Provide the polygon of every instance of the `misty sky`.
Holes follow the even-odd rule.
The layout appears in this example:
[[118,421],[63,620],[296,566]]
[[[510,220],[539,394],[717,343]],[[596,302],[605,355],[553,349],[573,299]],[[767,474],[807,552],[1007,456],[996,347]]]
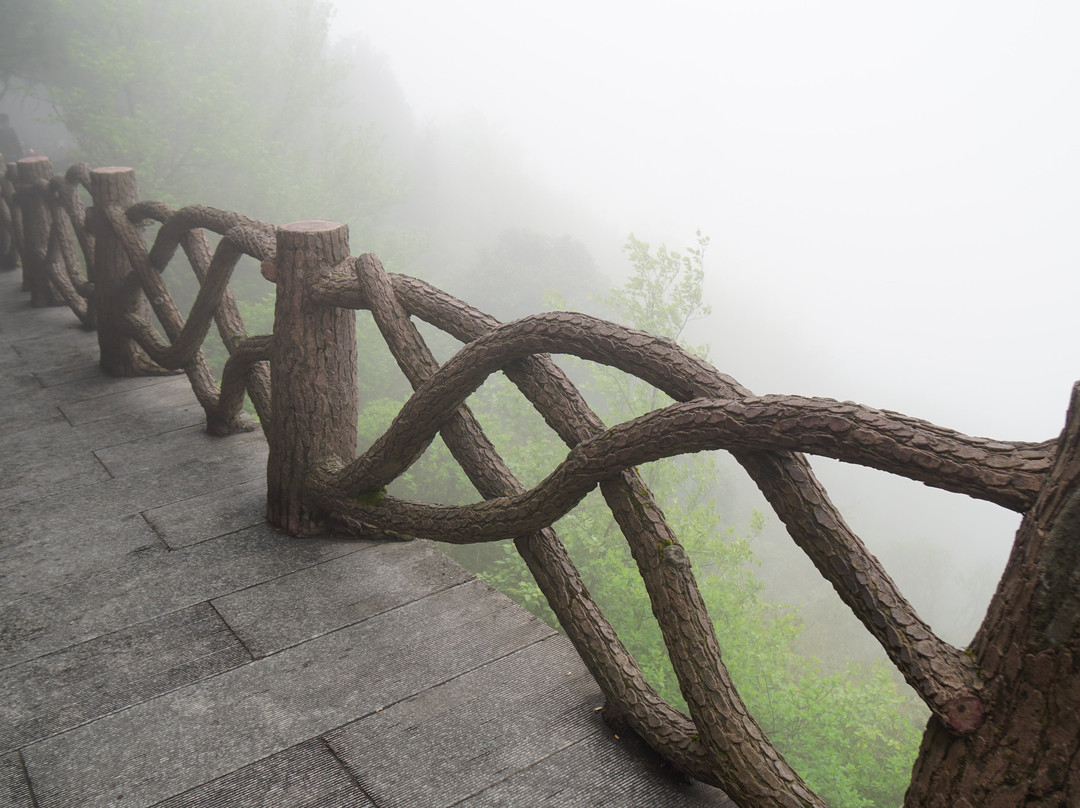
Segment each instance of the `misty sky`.
[[[364,35],[383,53],[421,121],[478,113],[517,150],[526,169],[628,232],[675,246],[690,242],[697,227],[712,237],[709,285],[719,319],[733,315],[740,330],[711,323],[715,358],[739,363],[740,346],[721,342],[796,343],[800,372],[726,366],[759,392],[828,392],[823,385],[840,382],[839,398],[876,393],[871,403],[898,409],[940,399],[942,414],[965,416],[963,429],[1036,440],[1059,428],[1070,385],[1080,374],[1070,311],[1078,289],[1080,202],[1079,7],[1068,3],[948,3],[880,4],[812,2],[722,3],[403,1],[342,3],[335,30]],[[782,340],[761,335],[774,328],[786,333]]]
[[707,285],[714,312],[699,340],[711,341],[713,362],[758,392],[825,395],[905,412],[968,432],[1010,439],[1044,440],[1060,431],[1072,381],[1080,378],[1075,310],[1080,293],[1080,47],[1080,6],[1070,2],[919,2],[899,4],[844,2],[575,2],[511,3],[488,0],[368,2],[341,2],[333,33],[364,36],[382,52],[421,122],[479,115],[519,156],[524,169],[603,219],[616,231],[675,246],[689,244],[697,227],[711,237]]

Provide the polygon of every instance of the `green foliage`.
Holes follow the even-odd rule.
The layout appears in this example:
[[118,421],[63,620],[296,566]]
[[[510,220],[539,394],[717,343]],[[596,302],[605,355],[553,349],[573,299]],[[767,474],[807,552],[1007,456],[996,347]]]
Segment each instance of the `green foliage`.
[[649,244],[630,235],[624,248],[632,266],[632,274],[625,284],[611,293],[609,301],[613,308],[629,324],[655,335],[678,341],[688,323],[711,314],[711,307],[703,302],[704,258],[710,240],[698,230],[696,234],[696,245],[687,248],[685,252],[671,251],[663,244],[653,255]]
[[[389,493],[399,498],[426,501],[434,501],[446,504],[464,504],[475,500],[475,492],[471,490],[468,480],[440,438],[436,437],[432,444],[413,467],[393,481],[388,488]],[[404,394],[399,398],[376,397],[362,402],[358,422],[358,439],[361,452],[386,431],[406,400],[408,395]]]

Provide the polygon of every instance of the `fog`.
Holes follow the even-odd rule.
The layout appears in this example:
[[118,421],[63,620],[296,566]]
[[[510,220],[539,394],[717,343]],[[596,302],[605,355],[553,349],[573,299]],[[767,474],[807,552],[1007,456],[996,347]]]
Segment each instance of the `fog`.
[[[487,155],[527,177],[534,206],[502,196],[474,203],[584,242],[611,278],[626,270],[617,251],[628,233],[677,248],[691,243],[696,228],[711,236],[706,282],[713,313],[689,338],[711,343],[713,363],[758,392],[822,395],[906,412],[965,432],[1008,439],[1043,440],[1060,432],[1071,384],[1079,377],[1073,328],[1080,244],[1074,234],[1080,211],[1080,122],[1075,101],[1080,80],[1080,53],[1074,43],[1080,9],[1069,3],[920,3],[897,5],[822,2],[617,4],[609,2],[518,4],[471,0],[451,4],[408,0],[396,3],[340,3],[331,37],[365,42],[381,56],[419,125],[482,134]],[[840,508],[929,619],[956,643],[969,640],[1002,567],[1019,518],[992,506],[830,462],[814,461]],[[791,593],[817,574],[790,564],[796,548],[766,539],[759,548],[768,565],[777,557]],[[456,192],[506,193],[462,180]]]
[[[45,124],[57,99],[42,98],[33,69],[10,85],[0,68],[0,99],[23,138],[55,160],[138,160],[143,189],[282,222],[297,218],[349,218],[354,253],[375,250],[393,270],[422,276],[505,318],[545,309],[545,293],[560,292],[569,306],[605,313],[595,299],[630,270],[621,248],[629,234],[678,250],[693,243],[697,229],[710,237],[705,283],[712,316],[693,324],[685,341],[710,344],[713,363],[757,392],[827,396],[905,412],[964,432],[1005,439],[1044,440],[1059,433],[1077,367],[1073,329],[1080,241],[1072,235],[1080,215],[1080,117],[1077,112],[1080,8],[1068,3],[909,3],[901,6],[828,2],[502,3],[486,0],[340,1],[330,32],[335,70],[288,46],[286,11],[300,9],[295,28],[305,35],[318,6],[275,1],[244,38],[226,24],[199,30],[195,5],[154,3],[157,15],[176,21],[151,32],[177,69],[137,71],[122,88],[111,72],[64,65],[44,78],[76,88],[66,99],[130,112],[142,139],[169,138],[171,148],[134,155],[135,137],[110,152],[74,149],[67,131]],[[1019,518],[999,508],[868,470],[813,460],[838,506],[930,622],[954,643],[969,641],[1005,561]],[[820,634],[858,632],[773,518],[756,545],[772,596],[802,605]],[[742,474],[725,474],[732,524],[744,524],[763,501]],[[112,22],[77,4],[58,21],[112,48]],[[243,277],[255,297],[270,294],[253,264]],[[371,140],[334,136],[359,122]],[[245,4],[227,4],[238,21],[250,18]],[[234,51],[234,63],[219,66],[217,54]],[[199,96],[205,85],[230,102]],[[329,178],[300,192],[310,175]],[[29,20],[36,4],[15,7]]]

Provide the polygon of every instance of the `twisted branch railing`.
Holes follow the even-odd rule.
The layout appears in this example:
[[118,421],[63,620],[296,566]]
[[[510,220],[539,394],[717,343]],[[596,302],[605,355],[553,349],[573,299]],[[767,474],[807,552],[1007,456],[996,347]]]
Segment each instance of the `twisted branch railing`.
[[[726,448],[745,468],[800,546],[933,712],[932,724],[954,739],[978,735],[989,715],[981,660],[937,638],[834,507],[801,452],[809,452],[875,468],[1028,514],[1041,500],[1052,465],[1062,465],[1062,441],[1023,443],[972,438],[913,418],[848,402],[793,396],[755,396],[735,380],[665,339],[581,314],[545,313],[504,324],[420,280],[387,273],[373,255],[349,256],[347,227],[332,222],[302,222],[277,228],[231,213],[194,205],[176,212],[159,203],[136,203],[131,170],[74,168],[58,179],[40,158],[21,161],[0,188],[0,255],[11,245],[19,251],[34,305],[64,302],[86,323],[98,325],[103,367],[115,373],[186,372],[213,435],[249,428],[241,403],[248,394],[269,443],[268,519],[298,536],[336,527],[394,538],[422,537],[459,544],[511,538],[616,714],[681,771],[724,789],[741,806],[821,806],[750,716],[732,683],[685,552],[634,466],[687,452]],[[638,565],[690,713],[685,717],[656,694],[590,595],[551,524],[599,486]],[[465,400],[496,371],[504,371],[569,448],[566,459],[534,488],[526,491],[494,449]],[[368,310],[414,392],[386,433],[356,457],[357,391],[354,309]],[[621,369],[665,392],[675,404],[607,428],[548,356],[565,353]],[[470,506],[442,506],[396,499],[383,490],[423,453],[438,433],[483,499]],[[277,285],[274,334],[248,337],[227,283],[244,254],[260,260],[264,276]],[[181,248],[200,285],[187,319],[172,300],[161,273]],[[416,316],[466,344],[441,367],[412,321]],[[212,320],[229,354],[220,388],[201,351]],[[141,225],[160,223],[154,244],[147,250]],[[1039,624],[1062,634],[1060,609]],[[78,189],[90,190],[94,208],[84,210]],[[211,254],[206,230],[221,236]]]

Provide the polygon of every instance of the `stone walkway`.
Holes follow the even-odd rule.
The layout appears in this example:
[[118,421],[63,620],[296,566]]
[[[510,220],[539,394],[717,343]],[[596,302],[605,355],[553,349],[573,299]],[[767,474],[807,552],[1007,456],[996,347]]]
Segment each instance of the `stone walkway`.
[[31,309],[17,271],[0,274],[0,808],[258,806],[281,808],[495,806],[733,806],[713,788],[670,780],[612,734],[596,712],[603,698],[567,641],[424,542],[399,543],[288,538],[262,521],[266,448],[260,433],[213,439],[202,432],[203,415],[184,378],[108,379],[98,371],[96,339],[66,309]]

